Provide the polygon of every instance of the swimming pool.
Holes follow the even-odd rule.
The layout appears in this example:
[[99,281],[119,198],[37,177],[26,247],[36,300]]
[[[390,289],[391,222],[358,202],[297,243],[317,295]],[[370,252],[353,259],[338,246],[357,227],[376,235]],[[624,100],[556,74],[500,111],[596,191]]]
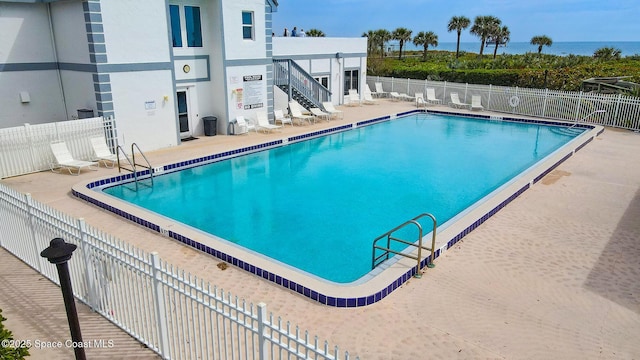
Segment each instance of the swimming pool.
[[[540,124],[463,118],[444,118],[437,115],[414,114],[413,117],[374,119],[375,126],[361,126],[333,129],[333,134],[321,137],[305,136],[246,150],[255,153],[235,158],[238,153],[225,154],[233,158],[201,166],[192,163],[164,167],[169,171],[186,165],[189,169],[156,177],[153,188],[129,191],[126,186],[112,187],[105,182],[93,185],[118,196],[131,197],[133,203],[212,234],[257,253],[264,254],[286,265],[339,284],[364,282],[371,279],[371,241],[378,235],[422,212],[433,212],[441,223],[470,211],[469,207],[497,190],[542,159],[552,154],[577,134]],[[187,210],[173,206],[176,202],[192,206]],[[269,274],[263,276],[277,282],[278,274]],[[487,163],[501,165],[487,172]],[[193,200],[213,195],[202,203]],[[313,294],[311,289],[302,289],[301,293]],[[463,141],[456,143],[450,141],[457,137]],[[296,142],[285,146],[279,146],[285,142]],[[194,183],[189,179],[206,179]],[[194,163],[199,165],[214,158]]]

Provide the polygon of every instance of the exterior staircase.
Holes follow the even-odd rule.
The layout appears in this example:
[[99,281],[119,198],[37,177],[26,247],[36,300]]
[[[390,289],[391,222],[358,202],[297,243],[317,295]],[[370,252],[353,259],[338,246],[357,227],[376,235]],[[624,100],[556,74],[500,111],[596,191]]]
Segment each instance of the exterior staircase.
[[289,101],[296,100],[299,104],[307,109],[314,107],[324,109],[322,102],[330,101],[331,92],[291,59],[274,59],[274,85],[278,86],[283,91],[288,94]]

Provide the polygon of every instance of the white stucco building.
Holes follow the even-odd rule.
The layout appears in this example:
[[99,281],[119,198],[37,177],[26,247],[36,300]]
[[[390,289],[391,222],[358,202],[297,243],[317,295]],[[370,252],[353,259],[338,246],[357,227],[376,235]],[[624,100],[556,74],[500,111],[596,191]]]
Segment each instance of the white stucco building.
[[[267,111],[272,114],[274,107],[286,108],[287,87],[273,80],[275,76],[288,75],[279,64],[292,61],[307,73],[331,92],[328,100],[340,105],[344,91],[364,86],[366,75],[366,38],[339,39],[325,38],[281,38],[272,36],[271,20],[277,10],[277,0],[171,0],[83,0],[0,0],[0,128],[59,121],[91,115],[116,118],[119,142],[124,146],[136,141],[145,151],[178,145],[183,137],[204,134],[202,117],[216,116],[218,135],[227,133],[229,120],[239,115],[253,119],[255,111]],[[305,76],[296,86],[314,85]]]

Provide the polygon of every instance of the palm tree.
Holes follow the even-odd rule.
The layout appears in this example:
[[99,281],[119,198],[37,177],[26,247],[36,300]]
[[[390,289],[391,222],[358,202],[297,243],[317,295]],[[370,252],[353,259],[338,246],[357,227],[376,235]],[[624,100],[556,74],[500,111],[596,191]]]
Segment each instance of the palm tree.
[[495,42],[495,46],[493,54],[493,59],[495,59],[497,54],[498,47],[501,45],[506,45],[510,40],[510,32],[507,26],[501,27],[497,26],[489,37],[489,40]]
[[377,47],[376,42],[376,32],[372,30],[368,30],[367,32],[362,34],[362,37],[366,37],[368,38],[367,45],[367,52],[369,56],[371,56],[376,48]]
[[537,36],[531,37],[530,44],[539,46],[538,47],[538,54],[541,54],[544,45],[545,46],[551,46],[552,44],[552,39],[545,35],[541,35]]
[[417,46],[422,45],[424,49],[423,54],[423,60],[426,60],[427,52],[429,45],[436,47],[438,46],[438,37],[432,30],[427,32],[419,32],[413,39],[413,43]]
[[378,46],[380,47],[381,53],[381,57],[384,58],[385,51],[384,51],[386,43],[392,38],[392,35],[388,30],[384,29],[380,29],[375,31],[374,40],[375,38],[374,43]]
[[596,50],[593,55],[594,58],[602,60],[616,60],[620,59],[621,55],[621,50],[611,47],[603,47]]
[[306,32],[306,36],[311,37],[325,37],[325,33],[322,31],[318,29],[312,28],[314,29],[311,29]]
[[402,27],[398,27],[400,28],[395,29],[392,34],[392,39],[400,41],[399,42],[399,58],[401,61],[402,57],[402,50],[404,45],[406,41],[411,41],[411,37],[412,31]]
[[479,56],[482,57],[486,41],[489,37],[501,23],[501,20],[493,16],[477,16],[474,21],[474,23],[470,30],[470,33],[477,36],[481,38],[481,45],[480,49]]
[[460,57],[459,56],[460,39],[462,30],[466,29],[470,24],[470,19],[464,16],[455,16],[451,18],[448,24],[448,32],[455,30],[457,31],[457,37],[456,58]]

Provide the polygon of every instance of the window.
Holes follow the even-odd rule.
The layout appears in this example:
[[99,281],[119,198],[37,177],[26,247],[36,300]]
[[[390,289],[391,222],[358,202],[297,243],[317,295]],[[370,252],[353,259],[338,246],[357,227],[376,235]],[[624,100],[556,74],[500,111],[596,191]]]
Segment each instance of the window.
[[328,89],[329,86],[328,85],[329,76],[322,76],[318,77],[314,77],[315,80],[322,84],[322,86],[323,86]]
[[254,39],[253,12],[243,11],[242,14],[242,21],[243,39],[249,40],[253,40]]
[[202,47],[202,34],[201,30],[200,9],[199,7],[189,6],[184,6],[185,14],[185,20],[187,36],[187,43],[188,47]]
[[344,95],[348,94],[350,89],[359,89],[359,74],[358,70],[346,70],[344,73]]
[[173,47],[182,47],[181,28],[179,10],[179,6],[175,5],[169,5],[170,15],[171,29],[172,37],[172,41]]

